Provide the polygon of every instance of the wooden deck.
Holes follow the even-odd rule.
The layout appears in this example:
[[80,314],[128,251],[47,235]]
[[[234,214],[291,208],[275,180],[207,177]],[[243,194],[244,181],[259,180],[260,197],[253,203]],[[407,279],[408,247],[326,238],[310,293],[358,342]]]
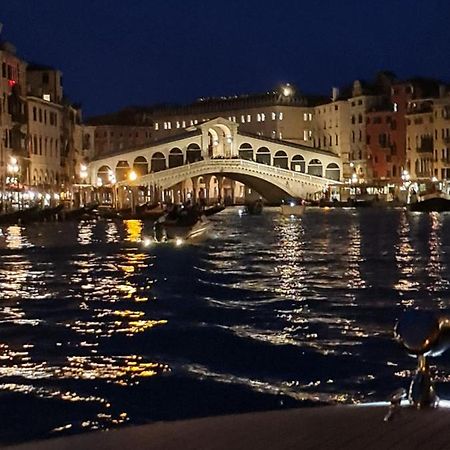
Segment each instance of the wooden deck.
[[450,449],[450,409],[444,408],[433,410],[418,411],[405,407],[389,422],[382,421],[388,406],[329,406],[227,416],[172,422],[160,422],[142,426],[130,427],[104,432],[97,432],[31,443],[7,448],[18,450],[94,449],[99,450],[131,449],[186,450],[302,450],[312,449],[329,450],[344,449],[349,450],[356,449],[361,450],[416,449],[439,450]]

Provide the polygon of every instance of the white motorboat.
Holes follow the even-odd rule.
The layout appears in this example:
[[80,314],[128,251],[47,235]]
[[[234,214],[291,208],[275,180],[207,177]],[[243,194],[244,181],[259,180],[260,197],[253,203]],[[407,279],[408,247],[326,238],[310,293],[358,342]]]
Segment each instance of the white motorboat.
[[177,246],[185,242],[197,242],[206,236],[208,231],[211,227],[211,222],[203,215],[195,217],[190,216],[190,217],[181,215],[175,220],[170,219],[166,214],[156,221],[154,225],[154,240],[157,242],[174,242]]

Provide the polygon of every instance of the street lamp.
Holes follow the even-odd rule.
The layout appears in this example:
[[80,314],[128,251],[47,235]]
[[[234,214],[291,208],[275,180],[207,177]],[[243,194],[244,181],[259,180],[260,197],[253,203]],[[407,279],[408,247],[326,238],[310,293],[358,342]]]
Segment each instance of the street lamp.
[[133,182],[134,180],[135,182],[138,177],[135,171],[133,170],[131,170],[128,175],[128,177],[129,181]]

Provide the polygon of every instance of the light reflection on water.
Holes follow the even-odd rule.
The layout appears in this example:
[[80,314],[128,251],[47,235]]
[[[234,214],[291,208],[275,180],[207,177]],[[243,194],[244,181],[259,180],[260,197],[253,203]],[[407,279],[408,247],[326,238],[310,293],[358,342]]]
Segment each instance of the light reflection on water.
[[[13,410],[18,403],[29,413],[20,424],[0,423],[0,441],[12,441],[55,433],[66,433],[130,423],[289,406],[300,406],[309,402],[341,402],[382,399],[405,382],[405,377],[414,365],[392,340],[392,326],[404,307],[435,307],[448,311],[450,220],[447,214],[412,214],[402,210],[383,211],[329,210],[310,209],[302,218],[285,218],[268,209],[260,216],[239,216],[233,208],[213,218],[215,236],[201,245],[177,249],[163,246],[146,250],[141,246],[142,236],[152,226],[138,221],[83,221],[3,228],[0,237],[0,390],[11,396],[4,399],[5,407]],[[59,412],[48,416],[35,429],[30,425],[47,401]],[[445,395],[446,379],[440,375],[441,389]]]

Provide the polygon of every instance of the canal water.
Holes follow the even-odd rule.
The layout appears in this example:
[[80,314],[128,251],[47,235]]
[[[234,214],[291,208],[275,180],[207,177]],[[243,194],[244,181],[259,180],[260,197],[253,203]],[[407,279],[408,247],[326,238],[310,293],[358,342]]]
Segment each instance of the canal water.
[[[200,245],[175,247],[164,244],[146,248],[141,242],[152,226],[138,221],[96,221],[55,223],[2,227],[0,244],[0,444],[162,420],[184,419],[202,416],[327,404],[385,400],[397,387],[406,386],[415,361],[407,356],[393,338],[393,326],[403,309],[417,307],[449,312],[450,250],[450,215],[411,213],[403,210],[353,209],[309,209],[302,218],[281,217],[275,209],[266,209],[261,216],[239,216],[237,208],[230,208],[211,218],[214,224],[211,236]],[[436,359],[439,394],[450,399],[449,383],[450,355]]]

